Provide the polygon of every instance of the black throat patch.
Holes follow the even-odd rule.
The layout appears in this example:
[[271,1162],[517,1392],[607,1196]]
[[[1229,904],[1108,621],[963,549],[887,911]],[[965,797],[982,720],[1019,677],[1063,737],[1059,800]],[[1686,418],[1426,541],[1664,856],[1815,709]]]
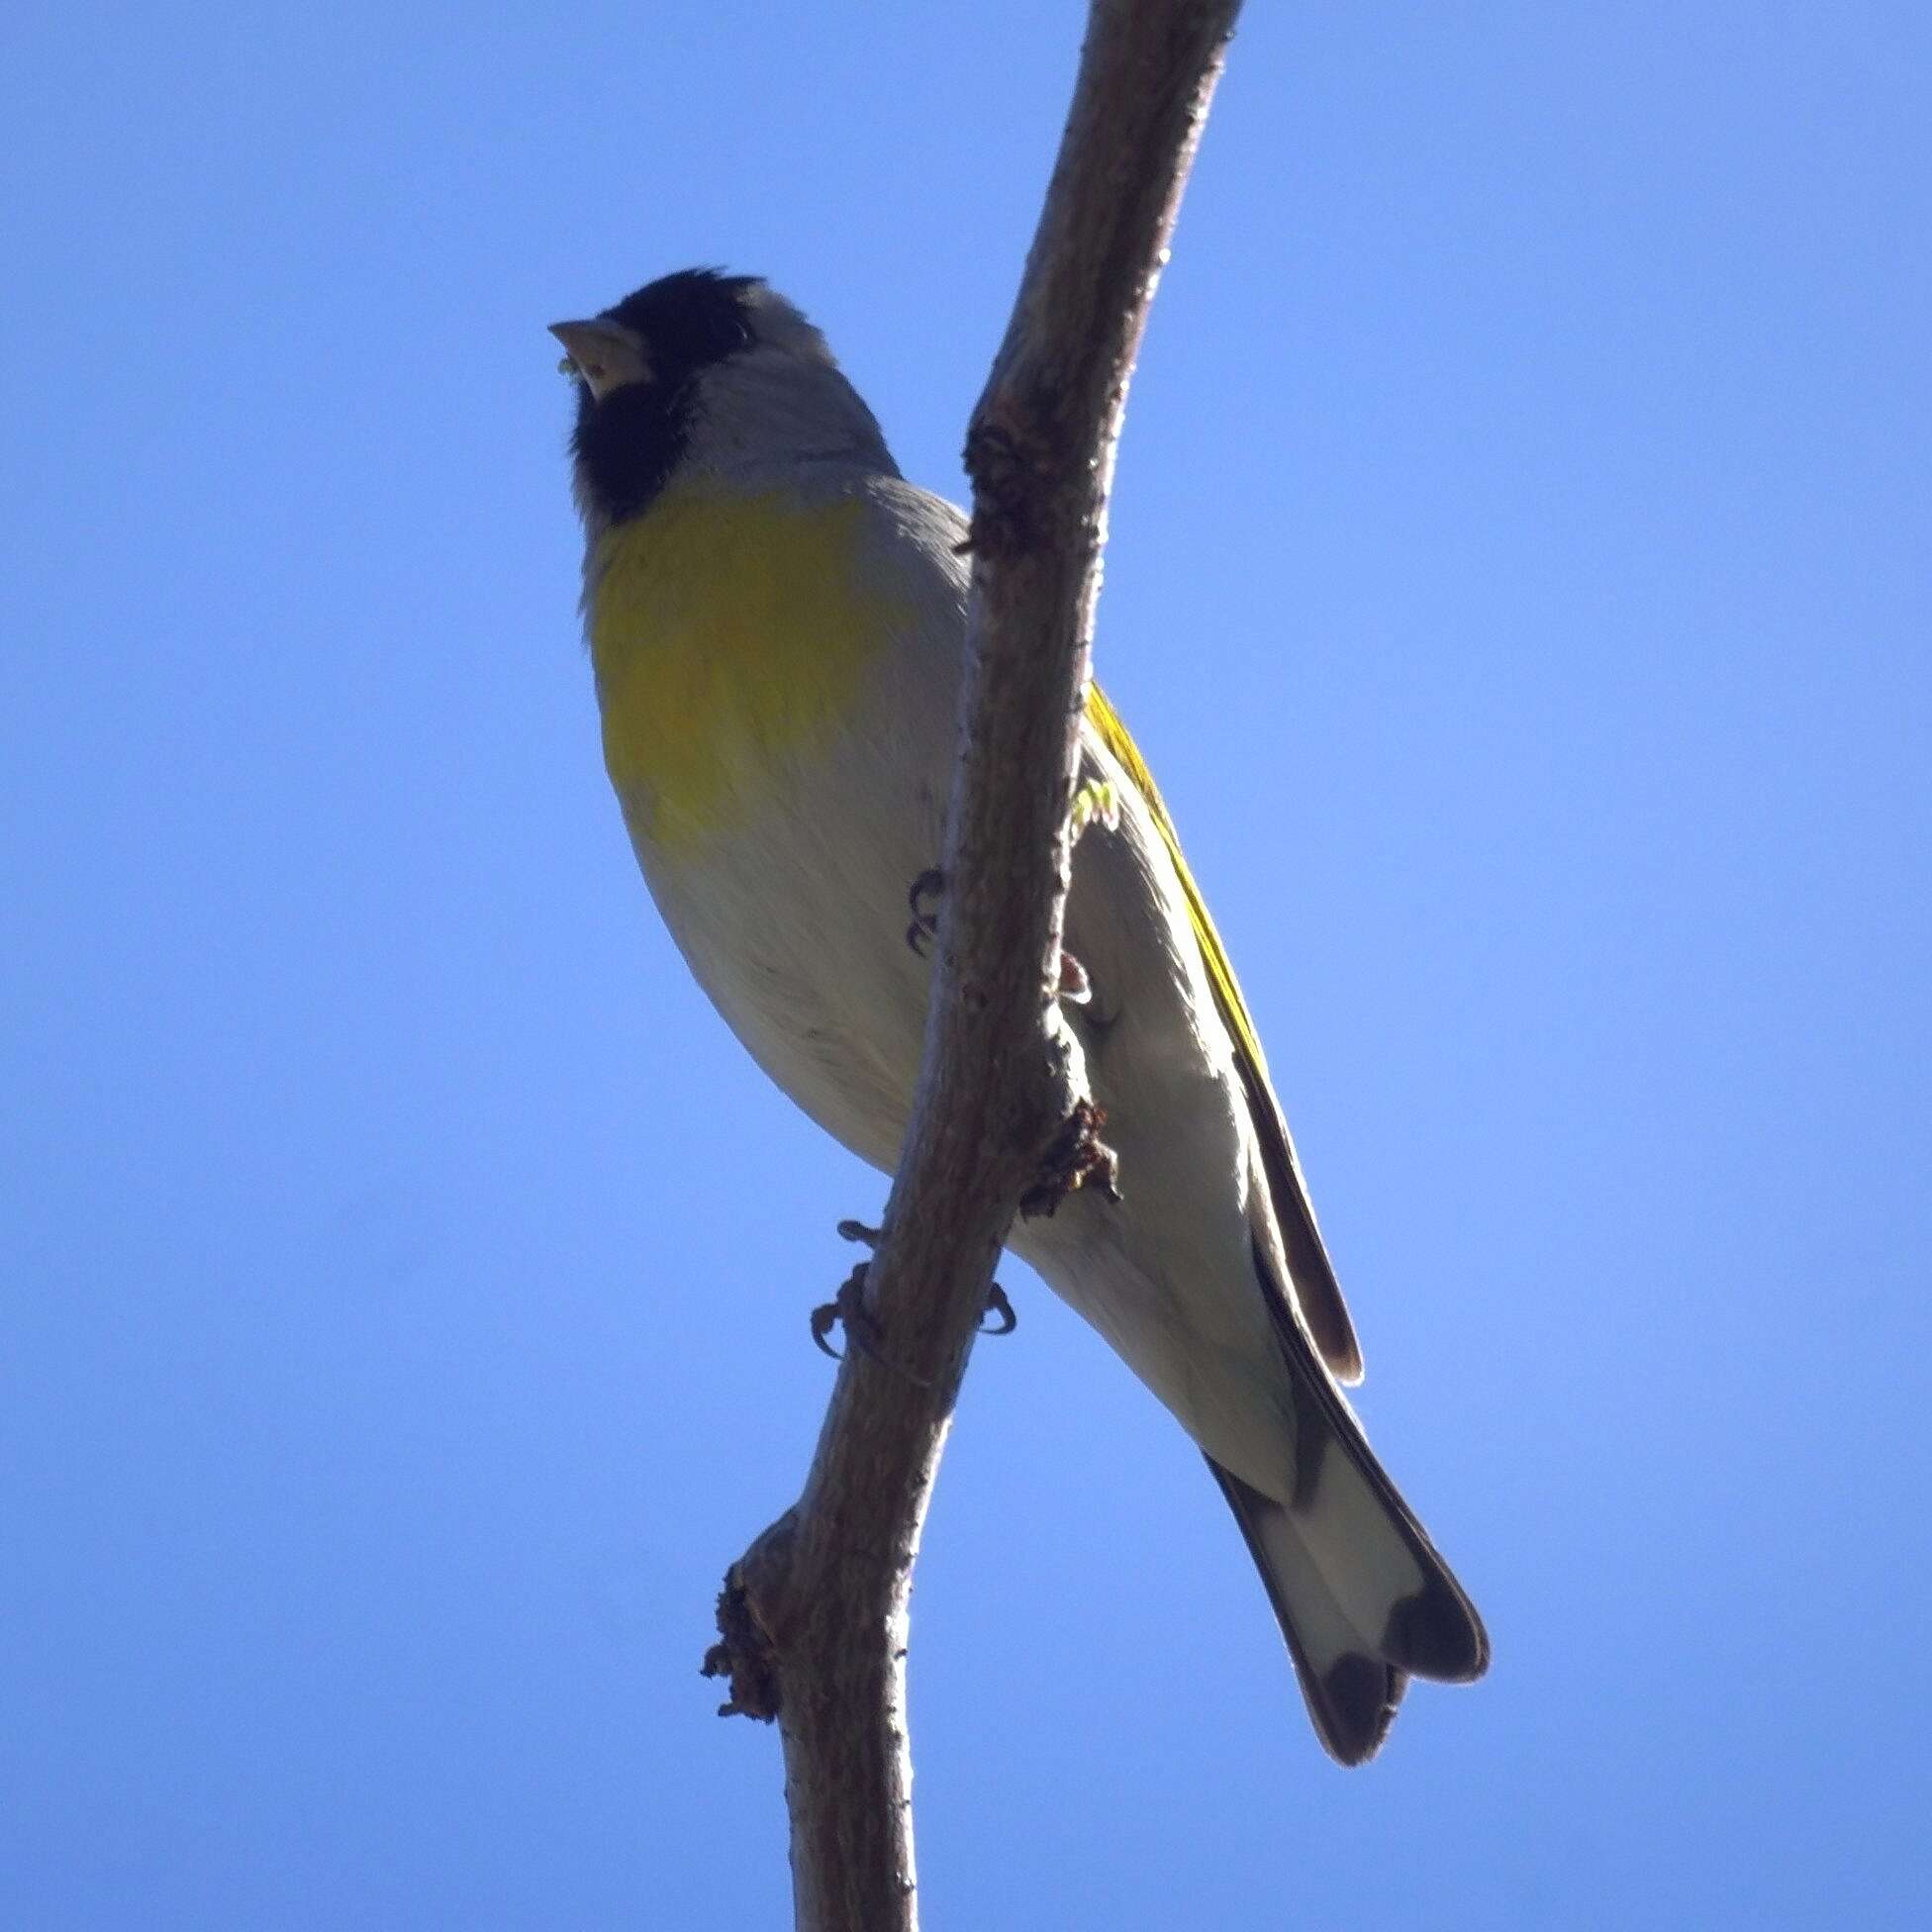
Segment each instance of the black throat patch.
[[693,269],[668,275],[632,293],[597,318],[621,323],[642,340],[649,378],[615,389],[599,402],[580,378],[572,450],[585,491],[594,507],[615,524],[641,514],[660,492],[685,451],[699,375],[743,349],[752,341],[742,298],[758,278],[726,275],[715,269]]

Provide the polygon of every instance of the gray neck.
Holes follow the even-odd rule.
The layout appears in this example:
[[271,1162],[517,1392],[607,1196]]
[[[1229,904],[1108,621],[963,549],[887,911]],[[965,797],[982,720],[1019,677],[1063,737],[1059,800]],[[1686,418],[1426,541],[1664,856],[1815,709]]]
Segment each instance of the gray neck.
[[803,464],[828,464],[897,477],[899,472],[871,411],[832,361],[766,346],[735,358],[701,382],[682,470],[683,478],[730,482],[791,471]]

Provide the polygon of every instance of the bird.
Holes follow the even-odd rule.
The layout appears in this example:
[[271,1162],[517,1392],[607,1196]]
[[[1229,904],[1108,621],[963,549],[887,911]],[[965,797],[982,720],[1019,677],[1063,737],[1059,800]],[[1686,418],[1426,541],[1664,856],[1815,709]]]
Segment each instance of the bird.
[[[581,606],[609,776],[647,888],[693,976],[755,1062],[816,1123],[882,1172],[896,1168],[920,1059],[931,966],[907,939],[908,885],[929,875],[941,850],[967,643],[968,521],[956,506],[903,478],[872,413],[802,311],[759,277],[696,267],[661,276],[586,319],[551,325],[574,395],[570,477],[585,535]],[[1066,947],[1084,969],[1083,1004],[1065,1004],[1118,1167],[1118,1200],[1084,1188],[1048,1215],[1015,1222],[1008,1244],[1109,1343],[1202,1450],[1258,1567],[1320,1744],[1343,1766],[1375,1756],[1411,1678],[1467,1683],[1487,1670],[1491,1643],[1474,1605],[1378,1461],[1344,1390],[1362,1377],[1362,1356],[1249,1012],[1162,799],[1122,721],[1096,684],[1080,725],[1082,794],[1108,801],[1079,838],[1065,915]]]

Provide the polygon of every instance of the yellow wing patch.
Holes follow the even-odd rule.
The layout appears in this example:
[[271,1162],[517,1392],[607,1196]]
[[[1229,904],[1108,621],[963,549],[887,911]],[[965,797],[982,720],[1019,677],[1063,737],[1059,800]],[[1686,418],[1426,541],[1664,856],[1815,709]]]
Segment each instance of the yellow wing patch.
[[589,632],[602,714],[605,759],[612,782],[649,837],[667,848],[685,847],[712,832],[740,822],[779,785],[796,757],[830,739],[858,702],[868,665],[908,617],[896,601],[859,583],[858,531],[864,506],[854,498],[811,506],[773,495],[746,497],[678,492],[604,535],[595,558]]
[[1117,760],[1146,805],[1173,861],[1185,893],[1193,928],[1215,995],[1216,1005],[1234,1039],[1238,1053],[1248,1058],[1266,1081],[1265,1059],[1228,958],[1181,849],[1177,833],[1160,794],[1124,724],[1097,684],[1089,692],[1087,716],[1111,755]]

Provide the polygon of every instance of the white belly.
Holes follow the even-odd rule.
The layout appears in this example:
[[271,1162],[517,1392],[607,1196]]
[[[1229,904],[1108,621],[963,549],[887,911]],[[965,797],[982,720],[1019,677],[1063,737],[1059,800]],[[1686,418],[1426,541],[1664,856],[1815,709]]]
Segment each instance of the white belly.
[[[641,868],[664,919],[699,982],[740,1041],[784,1092],[854,1153],[888,1173],[896,1166],[921,1051],[930,965],[907,943],[912,884],[940,860],[944,805],[938,793],[945,746],[937,735],[922,758],[855,732],[791,775],[756,820],[709,837],[701,848],[666,853],[652,843],[637,814],[626,811]],[[918,776],[920,764],[937,767],[932,777]]]

